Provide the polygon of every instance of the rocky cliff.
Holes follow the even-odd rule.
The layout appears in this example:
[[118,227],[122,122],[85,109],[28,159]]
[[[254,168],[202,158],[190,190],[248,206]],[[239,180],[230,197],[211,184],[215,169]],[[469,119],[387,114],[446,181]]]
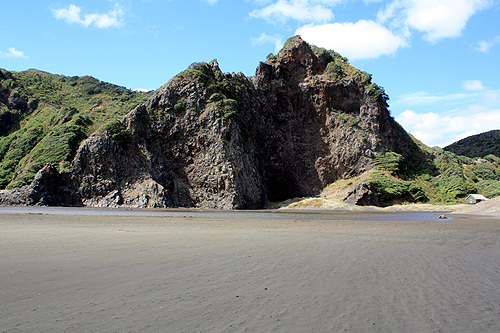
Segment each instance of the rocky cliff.
[[[371,169],[371,160],[377,153],[388,150],[400,152],[411,163],[416,148],[405,132],[390,117],[383,89],[372,83],[369,75],[354,68],[337,53],[310,46],[297,36],[290,39],[280,53],[259,64],[254,77],[248,78],[241,74],[222,73],[216,61],[194,64],[156,91],[147,104],[138,106],[120,121],[109,125],[104,131],[95,133],[80,146],[68,170],[60,173],[53,167],[44,167],[32,184],[0,195],[0,203],[63,205],[158,207],[195,207],[229,209],[264,207],[270,201],[277,201],[295,197],[316,195],[328,184],[338,179],[357,175]],[[39,186],[45,183],[44,178],[50,178],[52,186]]]

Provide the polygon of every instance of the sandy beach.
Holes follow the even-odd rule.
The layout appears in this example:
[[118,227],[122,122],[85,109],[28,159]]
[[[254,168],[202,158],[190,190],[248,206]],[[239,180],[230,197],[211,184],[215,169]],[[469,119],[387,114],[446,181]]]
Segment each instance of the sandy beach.
[[36,214],[0,214],[0,332],[239,332],[331,332],[335,331],[436,332],[498,331],[500,326],[500,218],[496,215],[454,214],[448,220],[404,221],[372,221],[321,218],[307,219],[245,219],[189,217],[107,216],[48,215]]

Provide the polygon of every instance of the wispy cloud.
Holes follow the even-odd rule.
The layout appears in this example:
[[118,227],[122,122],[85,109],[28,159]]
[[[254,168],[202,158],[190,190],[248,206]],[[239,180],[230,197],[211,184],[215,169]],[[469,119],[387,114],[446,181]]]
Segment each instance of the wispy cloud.
[[348,58],[352,60],[374,58],[384,55],[394,54],[398,49],[407,45],[406,37],[402,35],[396,35],[378,22],[361,20],[355,23],[335,23],[319,25],[308,25],[297,29],[296,34],[301,35],[304,40],[315,45],[335,50]]
[[497,44],[500,44],[500,36],[498,36],[490,40],[487,40],[479,41],[476,46],[475,49],[480,52],[487,53],[489,52],[490,48]]
[[262,18],[269,22],[277,24],[283,23],[290,19],[302,22],[326,22],[334,19],[334,15],[331,9],[324,6],[342,2],[338,0],[280,0],[267,5],[261,9],[256,9],[250,13],[250,17],[255,18]]
[[215,5],[218,1],[219,0],[204,0],[202,1],[206,2],[211,5]]
[[0,51],[0,56],[6,58],[23,58],[27,59],[29,57],[25,55],[24,52],[16,50],[14,47],[10,47],[7,52],[4,52]]
[[479,91],[485,89],[485,88],[480,80],[470,80],[462,82],[462,86],[465,90],[470,91]]
[[433,94],[423,91],[407,94],[403,95],[391,102],[391,106],[407,106],[405,107],[419,106],[434,105],[438,104],[442,106],[448,106],[448,107],[461,104],[473,102],[478,96],[474,93],[464,93],[442,94]]
[[478,102],[482,104],[489,104],[494,105],[496,102],[499,107],[500,105],[500,100],[497,100],[497,95],[500,99],[500,94],[493,90],[488,90],[483,84],[481,80],[466,80],[461,83],[461,87],[466,92],[444,93],[434,93],[434,94],[424,91],[420,91],[401,95],[391,102],[391,106],[399,108],[426,107],[431,106],[435,108],[448,109],[452,109],[463,108],[474,103]]
[[260,36],[261,37],[251,39],[252,45],[261,45],[268,44],[270,43],[275,45],[275,52],[278,52],[282,47],[284,43],[283,44],[283,39],[281,35],[277,34],[273,35],[268,35],[264,33]]
[[115,8],[107,13],[92,13],[88,14],[82,13],[81,8],[71,3],[67,8],[54,9],[53,14],[56,19],[63,20],[70,24],[79,24],[85,27],[94,26],[98,28],[108,28],[117,27],[121,25],[124,12],[119,6],[115,4]]

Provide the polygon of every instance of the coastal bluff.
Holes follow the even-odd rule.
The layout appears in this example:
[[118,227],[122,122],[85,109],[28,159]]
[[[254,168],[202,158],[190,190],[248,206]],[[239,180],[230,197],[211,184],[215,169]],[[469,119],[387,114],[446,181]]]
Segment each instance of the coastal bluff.
[[[196,63],[174,77],[156,91],[147,102],[136,107],[120,120],[93,134],[80,145],[69,167],[62,171],[50,164],[40,170],[31,184],[0,192],[0,204],[118,207],[189,207],[223,209],[253,209],[265,207],[268,203],[292,198],[318,195],[329,184],[337,180],[356,176],[372,169],[372,159],[379,153],[391,150],[404,156],[410,165],[419,149],[404,130],[390,116],[386,95],[382,88],[371,82],[371,76],[351,66],[346,59],[334,52],[312,46],[297,36],[290,39],[277,55],[269,55],[266,62],[260,62],[253,77],[247,77],[241,73],[222,73],[216,60],[209,63]],[[370,197],[358,195],[363,198],[363,204],[371,204]]]

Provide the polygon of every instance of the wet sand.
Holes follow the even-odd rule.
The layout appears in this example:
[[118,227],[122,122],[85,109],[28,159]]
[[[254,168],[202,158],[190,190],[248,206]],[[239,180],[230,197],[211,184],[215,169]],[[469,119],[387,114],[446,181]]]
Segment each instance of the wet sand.
[[104,216],[45,215],[34,214],[0,214],[0,332],[92,331],[107,332],[217,332],[248,331],[252,332],[411,331],[421,332],[442,331],[498,331],[500,327],[500,218],[496,216],[450,214],[451,220],[421,221],[380,221],[312,219],[293,218],[287,219],[229,219],[194,217]]

